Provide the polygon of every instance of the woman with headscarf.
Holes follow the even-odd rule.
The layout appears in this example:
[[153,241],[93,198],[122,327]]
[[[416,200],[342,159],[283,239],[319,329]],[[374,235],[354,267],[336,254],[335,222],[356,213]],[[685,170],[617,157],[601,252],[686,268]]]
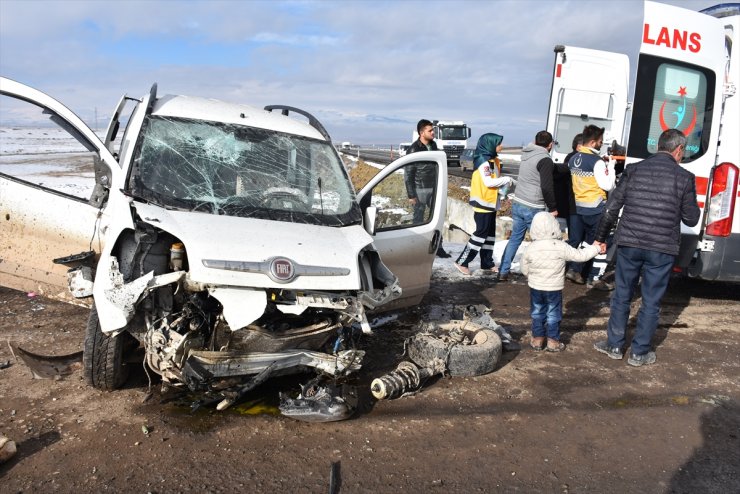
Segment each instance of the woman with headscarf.
[[511,177],[502,177],[498,154],[502,148],[503,136],[493,133],[486,133],[479,138],[473,159],[474,169],[471,182],[470,203],[473,207],[476,228],[463,251],[455,262],[455,267],[465,275],[470,275],[469,264],[480,251],[480,265],[482,269],[496,273],[493,258],[493,249],[495,240],[496,222],[496,212],[499,207],[503,189],[508,188],[512,183]]

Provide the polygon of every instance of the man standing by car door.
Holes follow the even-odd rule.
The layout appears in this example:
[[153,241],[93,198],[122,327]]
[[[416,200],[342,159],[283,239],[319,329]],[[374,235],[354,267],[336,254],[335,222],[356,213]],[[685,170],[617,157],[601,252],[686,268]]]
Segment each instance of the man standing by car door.
[[544,211],[548,211],[554,216],[558,216],[553,183],[553,176],[554,164],[549,154],[553,144],[553,139],[550,133],[544,130],[537,133],[534,142],[524,147],[512,205],[512,233],[503,253],[498,277],[498,281],[507,281],[512,262],[518,249],[522,242],[535,214]]
[[[409,202],[414,207],[413,218],[414,225],[424,223],[424,214],[431,209],[431,202],[434,197],[434,189],[437,181],[436,166],[423,164],[404,168],[405,172],[404,178]],[[439,149],[434,141],[434,128],[432,122],[422,118],[417,124],[417,131],[419,138],[411,145],[406,154],[422,151],[435,151]],[[440,241],[437,253],[438,257],[448,258],[452,256],[444,250]]]
[[658,324],[661,300],[667,288],[672,268],[679,249],[681,234],[680,223],[695,227],[701,216],[696,197],[695,176],[680,166],[686,144],[686,136],[680,130],[670,129],[661,134],[658,141],[658,152],[646,160],[626,167],[618,184],[608,201],[604,214],[598,226],[596,240],[601,243],[602,253],[606,250],[606,237],[622,211],[616,232],[617,258],[615,279],[616,289],[611,300],[610,315],[607,327],[607,340],[596,342],[594,349],[614,359],[623,359],[631,299],[641,277],[641,307],[639,311],[628,364],[632,366],[640,366],[654,363],[657,358],[650,345]]

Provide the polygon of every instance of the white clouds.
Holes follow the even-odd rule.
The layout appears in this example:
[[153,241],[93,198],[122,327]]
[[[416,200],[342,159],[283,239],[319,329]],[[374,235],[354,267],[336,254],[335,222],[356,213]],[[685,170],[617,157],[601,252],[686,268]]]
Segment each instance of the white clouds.
[[310,35],[286,35],[278,33],[265,32],[261,32],[250,38],[254,41],[260,43],[271,43],[300,46],[302,47],[309,46],[313,47],[330,46],[334,46],[341,42],[340,38],[332,36]]
[[[492,129],[511,136],[527,136],[544,125],[555,43],[621,51],[633,55],[638,46],[642,9],[641,0],[583,1],[409,1],[405,2],[121,1],[74,1],[0,0],[0,72],[53,94],[83,116],[110,109],[122,93],[143,94],[156,80],[162,92],[191,94],[259,105],[281,103],[301,107],[321,117],[335,139],[356,142],[394,142],[406,139],[418,118],[452,118],[470,121],[476,135]],[[687,8],[701,8],[712,4],[714,0],[678,2]]]

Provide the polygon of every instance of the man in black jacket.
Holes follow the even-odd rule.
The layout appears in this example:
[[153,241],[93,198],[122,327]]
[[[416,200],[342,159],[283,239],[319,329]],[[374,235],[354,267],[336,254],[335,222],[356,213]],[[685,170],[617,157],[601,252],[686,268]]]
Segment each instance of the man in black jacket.
[[[434,196],[434,191],[437,181],[437,167],[431,163],[405,167],[404,179],[409,203],[414,207],[413,220],[414,224],[424,223],[426,211],[431,209],[431,202]],[[417,124],[417,131],[419,138],[407,149],[407,154],[423,151],[435,151],[439,149],[434,141],[434,128],[431,121],[422,118]],[[445,258],[452,256],[444,250],[441,241],[437,251],[437,256]]]
[[604,214],[598,226],[596,240],[602,244],[602,252],[606,249],[605,239],[623,207],[615,238],[617,246],[616,289],[611,301],[611,309],[607,329],[608,339],[595,343],[594,348],[614,359],[621,359],[626,341],[625,335],[630,309],[630,302],[639,279],[642,274],[641,290],[642,302],[627,364],[637,366],[655,363],[656,354],[651,349],[651,341],[657,327],[661,300],[666,290],[675,258],[679,251],[681,222],[694,227],[700,219],[700,210],[697,204],[694,175],[679,166],[686,144],[686,136],[677,129],[669,129],[661,134],[658,141],[658,153],[642,162],[627,166],[616,188],[609,197]]

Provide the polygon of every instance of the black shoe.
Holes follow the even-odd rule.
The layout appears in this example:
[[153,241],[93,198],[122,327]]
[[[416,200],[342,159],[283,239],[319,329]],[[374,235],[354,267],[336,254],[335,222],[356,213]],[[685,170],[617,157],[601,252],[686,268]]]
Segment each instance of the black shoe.
[[580,273],[577,272],[572,270],[568,270],[565,275],[565,278],[571,281],[576,284],[580,284],[581,285],[585,283],[585,281]]
[[442,258],[450,258],[451,256],[451,254],[447,253],[441,246],[437,251],[436,256]]
[[614,347],[610,347],[607,340],[603,340],[595,343],[594,345],[594,349],[609,356],[610,358],[620,360],[623,358],[624,354],[620,348]]
[[509,279],[509,273],[505,273],[503,274],[499,273],[497,277],[497,281],[500,282],[507,282]]
[[656,359],[656,355],[654,351],[650,351],[645,354],[641,355],[630,354],[630,356],[626,362],[631,366],[639,367],[637,366],[647,365],[655,363]]
[[615,284],[606,282],[602,279],[594,281],[590,279],[587,283],[587,288],[596,290],[601,291],[611,291],[615,289]]

